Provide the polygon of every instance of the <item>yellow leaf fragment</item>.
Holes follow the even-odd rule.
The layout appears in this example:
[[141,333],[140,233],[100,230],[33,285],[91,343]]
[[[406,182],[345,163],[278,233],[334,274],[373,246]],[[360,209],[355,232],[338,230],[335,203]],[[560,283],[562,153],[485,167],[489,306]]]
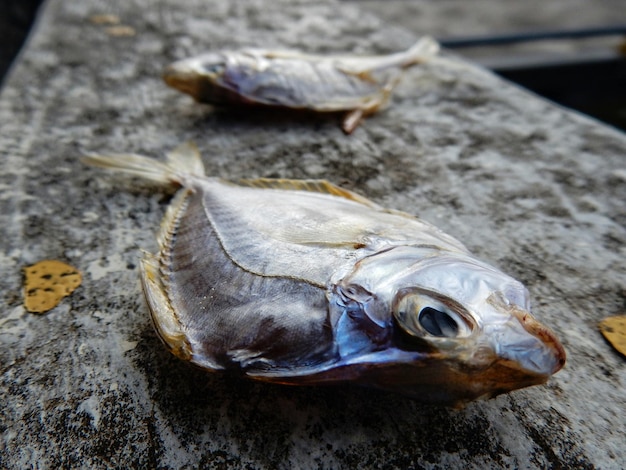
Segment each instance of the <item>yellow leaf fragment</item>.
[[65,263],[55,260],[44,260],[24,268],[24,305],[27,311],[34,313],[44,313],[58,305],[62,298],[71,294],[82,283],[82,275],[77,269]]
[[111,36],[118,37],[133,37],[136,33],[135,29],[129,26],[121,25],[116,26],[112,26],[105,29],[106,33]]
[[94,14],[89,17],[89,21],[93,24],[102,25],[116,25],[121,23],[120,19],[117,15],[111,14]]
[[606,318],[600,322],[599,327],[601,332],[607,341],[619,352],[626,357],[626,315],[620,315]]

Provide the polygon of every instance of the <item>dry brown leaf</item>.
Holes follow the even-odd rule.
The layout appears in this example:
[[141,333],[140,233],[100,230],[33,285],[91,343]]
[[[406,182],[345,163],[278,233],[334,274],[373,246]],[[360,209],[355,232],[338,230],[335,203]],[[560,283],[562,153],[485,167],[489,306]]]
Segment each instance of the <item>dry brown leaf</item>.
[[619,352],[626,357],[626,315],[621,315],[606,318],[600,322],[599,327],[601,332],[607,341]]
[[34,313],[44,313],[58,305],[62,298],[69,295],[81,284],[82,278],[81,273],[75,268],[65,263],[55,260],[44,260],[32,265],[24,268],[24,305],[27,311]]

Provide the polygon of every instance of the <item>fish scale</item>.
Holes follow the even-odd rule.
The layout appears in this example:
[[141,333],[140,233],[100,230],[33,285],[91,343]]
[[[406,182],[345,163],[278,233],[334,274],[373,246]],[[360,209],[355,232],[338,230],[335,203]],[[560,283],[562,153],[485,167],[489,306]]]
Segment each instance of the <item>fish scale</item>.
[[[179,321],[184,325],[192,344],[211,346],[203,349],[203,355],[212,356],[214,361],[218,362],[235,350],[240,357],[245,351],[270,350],[273,342],[287,351],[280,354],[273,352],[274,363],[280,363],[295,354],[310,361],[319,353],[321,339],[325,337],[326,308],[314,309],[315,304],[326,306],[326,300],[322,290],[291,279],[274,279],[253,274],[242,269],[229,258],[223,250],[212,226],[204,215],[203,200],[197,192],[188,195],[189,203],[180,209],[185,212],[179,215],[181,222],[176,231],[173,244],[166,248],[170,254],[163,276],[168,279],[167,285],[177,287],[167,289],[173,309],[179,313]],[[277,325],[271,318],[279,313],[268,311],[277,302],[284,307],[285,301],[271,299],[285,292],[290,292],[293,298],[306,297],[306,315],[290,315],[290,323]],[[222,367],[240,367],[235,361],[222,360]],[[204,250],[200,252],[192,247],[202,246]],[[251,365],[245,364],[244,369],[251,369]]]

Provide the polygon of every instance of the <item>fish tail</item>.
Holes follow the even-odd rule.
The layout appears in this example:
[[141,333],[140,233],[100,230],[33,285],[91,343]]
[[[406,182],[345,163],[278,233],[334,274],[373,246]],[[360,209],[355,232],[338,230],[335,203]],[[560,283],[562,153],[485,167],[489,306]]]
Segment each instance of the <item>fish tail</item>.
[[439,43],[433,38],[429,36],[424,36],[417,41],[413,46],[403,53],[405,57],[402,63],[403,68],[426,61],[437,55],[440,49]]
[[198,150],[194,143],[184,143],[167,154],[166,162],[161,162],[156,159],[136,154],[87,154],[81,160],[89,165],[126,173],[165,185],[175,184],[184,186],[184,181],[190,176],[205,176],[205,170]]

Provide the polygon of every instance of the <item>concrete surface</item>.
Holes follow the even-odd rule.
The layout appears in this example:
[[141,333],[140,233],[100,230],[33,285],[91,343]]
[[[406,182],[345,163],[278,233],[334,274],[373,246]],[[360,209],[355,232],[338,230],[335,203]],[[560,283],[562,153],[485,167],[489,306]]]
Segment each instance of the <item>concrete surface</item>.
[[[547,103],[477,68],[433,65],[409,72],[387,110],[369,119],[351,137],[342,135],[335,117],[296,116],[277,113],[217,112],[163,86],[158,75],[168,61],[210,48],[255,45],[293,47],[313,51],[384,52],[408,47],[417,37],[413,31],[384,22],[353,3],[259,0],[240,2],[190,0],[182,4],[174,0],[113,2],[52,0],[45,7],[35,34],[0,94],[0,223],[2,228],[0,338],[0,468],[624,468],[626,361],[601,339],[596,324],[605,316],[624,313],[626,298],[626,136],[596,122]],[[154,234],[170,198],[129,180],[117,180],[78,163],[81,152],[107,150],[157,155],[185,140],[194,140],[201,147],[209,173],[226,177],[324,177],[366,195],[384,205],[416,213],[464,241],[477,254],[525,282],[531,291],[536,315],[555,329],[569,353],[568,366],[547,384],[456,410],[425,406],[402,397],[358,388],[286,388],[208,375],[178,361],[163,348],[153,332],[137,281],[140,249],[155,249]],[[85,273],[83,285],[44,316],[26,313],[22,307],[21,267],[46,258],[65,260]],[[115,13],[129,29],[113,31],[89,21],[91,14]],[[428,29],[416,17],[417,30]]]

